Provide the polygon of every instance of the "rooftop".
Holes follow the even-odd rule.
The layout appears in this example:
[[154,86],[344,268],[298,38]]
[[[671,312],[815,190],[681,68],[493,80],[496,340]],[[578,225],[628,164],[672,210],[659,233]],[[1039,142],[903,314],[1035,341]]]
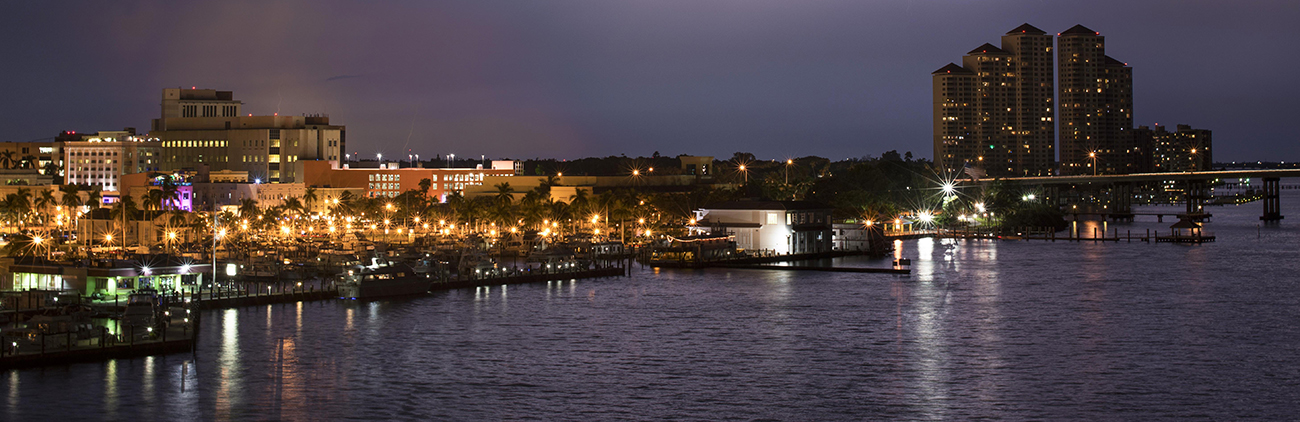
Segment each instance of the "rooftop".
[[771,201],[749,200],[739,200],[737,201],[728,201],[704,207],[705,209],[716,210],[829,210],[834,207],[818,202],[810,201]]
[[1022,34],[1029,34],[1042,35],[1046,33],[1040,29],[1033,26],[1027,23],[1025,23],[1008,32],[1007,31],[1007,35]]
[[978,54],[1007,54],[1005,51],[998,47],[988,43],[986,43],[976,48],[967,53],[971,55]]
[[1060,35],[1084,35],[1095,36],[1100,35],[1099,32],[1090,29],[1081,25],[1076,25],[1059,34]]
[[931,73],[933,74],[974,74],[974,72],[954,63],[949,63],[949,64]]

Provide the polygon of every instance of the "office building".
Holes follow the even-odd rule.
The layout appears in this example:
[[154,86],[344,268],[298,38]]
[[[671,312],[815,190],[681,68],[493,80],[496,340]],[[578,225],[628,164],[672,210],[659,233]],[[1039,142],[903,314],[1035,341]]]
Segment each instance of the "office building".
[[[64,132],[57,138],[62,146],[64,169],[64,183],[97,187],[113,196],[122,191],[122,175],[155,171],[160,170],[161,144],[158,140],[144,136],[137,136],[134,129],[128,128],[122,131],[104,131],[93,133]],[[105,201],[111,200],[108,196]]]
[[244,171],[257,183],[300,183],[302,175],[296,173],[294,163],[300,160],[339,160],[346,143],[344,125],[331,125],[327,116],[261,116],[243,115],[243,102],[234,99],[232,92],[207,89],[168,88],[163,90],[161,118],[153,120],[150,136],[161,140],[163,148],[163,169],[168,170],[194,169],[201,165],[209,166],[212,171]]

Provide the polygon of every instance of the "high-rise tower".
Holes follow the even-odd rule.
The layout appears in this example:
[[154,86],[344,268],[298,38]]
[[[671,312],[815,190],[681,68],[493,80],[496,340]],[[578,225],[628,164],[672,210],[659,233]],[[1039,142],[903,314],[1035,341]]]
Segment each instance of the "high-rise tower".
[[1053,76],[1052,36],[1028,24],[1024,24],[1002,36],[1002,47],[985,44],[969,52],[963,59],[963,65],[950,64],[932,73],[934,94],[934,154],[936,165],[948,174],[958,174],[966,164],[981,168],[990,176],[1050,175],[1054,167]]
[[1059,70],[1059,99],[1060,157],[1062,174],[1117,174],[1137,171],[1139,166],[1134,155],[1132,137],[1127,132],[1132,126],[1132,69],[1125,64],[1106,55],[1104,36],[1079,24],[1059,34],[1058,44]]

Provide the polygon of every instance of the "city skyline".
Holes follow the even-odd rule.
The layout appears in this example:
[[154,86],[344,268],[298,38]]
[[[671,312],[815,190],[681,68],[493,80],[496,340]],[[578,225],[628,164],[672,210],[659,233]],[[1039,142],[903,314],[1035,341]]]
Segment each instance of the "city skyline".
[[[1008,2],[979,5],[719,3],[688,7],[685,3],[627,4],[572,3],[511,7],[488,3],[373,6],[343,2],[307,5],[288,2],[251,10],[235,5],[165,4],[14,6],[5,23],[10,40],[3,52],[13,59],[11,78],[20,82],[1,113],[6,142],[48,138],[63,130],[91,131],[146,128],[158,109],[157,89],[195,86],[239,92],[248,112],[258,115],[330,114],[333,122],[349,126],[351,139],[371,150],[350,147],[348,153],[485,155],[511,158],[699,154],[726,156],[742,150],[767,158],[813,155],[839,159],[896,150],[930,158],[930,72],[960,52],[1026,22],[1053,34],[1080,23],[1117,41],[1106,50],[1134,67],[1134,126],[1187,124],[1216,131],[1216,158],[1224,162],[1300,156],[1285,125],[1289,86],[1272,86],[1291,61],[1260,40],[1293,39],[1297,32],[1282,19],[1298,6],[1103,2],[1077,6]],[[1240,71],[1240,63],[1251,63],[1250,76],[1230,85],[1203,82]],[[75,24],[93,18],[115,23],[106,27]]]

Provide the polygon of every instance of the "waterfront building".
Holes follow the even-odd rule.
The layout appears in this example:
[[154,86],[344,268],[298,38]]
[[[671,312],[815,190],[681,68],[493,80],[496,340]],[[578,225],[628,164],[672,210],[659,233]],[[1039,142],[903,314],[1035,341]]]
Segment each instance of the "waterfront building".
[[64,174],[64,183],[97,187],[106,193],[105,202],[111,202],[111,198],[123,190],[122,177],[128,174],[156,171],[160,170],[161,143],[156,139],[145,136],[138,136],[133,128],[128,128],[122,131],[105,131],[90,133],[63,132],[60,136],[65,165]]
[[1133,137],[1126,132],[1133,127],[1132,70],[1127,64],[1106,55],[1104,36],[1081,25],[1077,25],[1059,34],[1057,51],[1059,60],[1059,126],[1061,174],[1118,174],[1133,173],[1141,167],[1133,153]]
[[0,257],[0,291],[44,290],[49,291],[74,291],[83,296],[124,297],[139,289],[182,292],[193,291],[211,272],[211,264],[195,262],[187,264],[174,260],[165,260],[161,258],[155,263],[127,260],[95,260],[86,265],[73,266],[32,257]]
[[464,191],[467,187],[484,185],[485,178],[491,176],[503,176],[514,177],[516,173],[515,165],[502,164],[500,168],[440,168],[402,167],[397,163],[378,162],[362,163],[350,163],[341,167],[337,161],[314,160],[316,161],[300,161],[295,164],[303,176],[302,183],[312,188],[338,188],[363,189],[363,195],[369,197],[394,197],[408,190],[418,190],[422,180],[429,180],[429,188],[428,195],[445,201],[448,194]]
[[1175,132],[1168,132],[1164,126],[1156,125],[1154,129],[1148,129],[1144,126],[1138,129],[1150,131],[1152,140],[1153,150],[1151,167],[1157,172],[1179,172],[1212,170],[1212,131],[1204,129],[1193,129],[1189,125],[1177,124]]
[[733,236],[738,249],[752,251],[769,251],[778,254],[813,253],[828,252],[833,249],[833,237],[831,215],[833,207],[820,203],[808,201],[762,201],[742,200],[719,203],[694,211],[695,217],[689,228],[692,235],[702,234],[725,235]]
[[1000,47],[987,43],[972,50],[963,58],[962,65],[951,63],[932,73],[933,93],[934,157],[936,166],[947,174],[960,174],[967,164],[983,169],[985,174],[996,177],[1011,176],[1036,176],[1052,174],[1055,161],[1053,107],[1053,73],[1052,36],[1026,23],[1004,34]]
[[339,160],[346,143],[346,128],[341,125],[331,125],[328,116],[264,116],[242,115],[242,102],[234,99],[232,92],[207,89],[168,88],[163,90],[161,118],[153,120],[150,136],[162,141],[164,170],[192,169],[204,164],[214,171],[238,171],[248,173],[255,183],[286,183],[301,182],[302,177],[293,165],[300,160]]

